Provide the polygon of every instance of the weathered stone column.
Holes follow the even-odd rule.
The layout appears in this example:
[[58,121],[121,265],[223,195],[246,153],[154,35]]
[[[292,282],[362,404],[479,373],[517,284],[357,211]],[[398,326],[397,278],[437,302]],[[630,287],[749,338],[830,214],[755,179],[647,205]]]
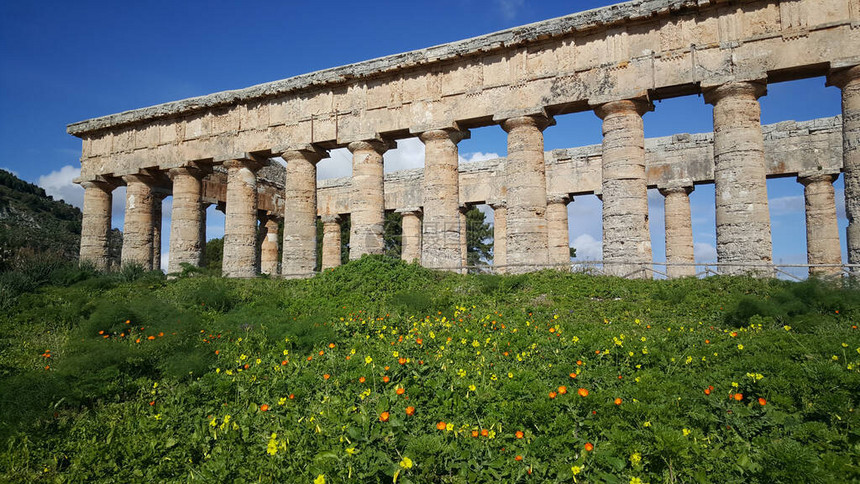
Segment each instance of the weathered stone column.
[[556,269],[566,271],[570,271],[570,248],[567,205],[570,201],[569,195],[555,195],[549,197],[548,201],[546,214],[548,231],[549,263]]
[[335,214],[333,215],[323,215],[321,219],[323,226],[322,256],[321,265],[322,270],[340,266],[341,264],[341,219],[339,215]]
[[201,202],[201,221],[199,235],[200,256],[201,264],[203,267],[206,255],[207,233],[207,213],[208,207],[212,205],[212,203],[206,202]]
[[651,278],[651,273],[643,268],[652,264],[652,256],[648,217],[648,207],[645,165],[644,133],[642,115],[652,108],[650,103],[641,99],[631,100],[611,101],[595,108],[595,113],[603,120],[602,183],[603,256],[606,274],[639,278]]
[[401,260],[408,262],[412,262],[417,260],[421,260],[422,254],[422,232],[421,209],[415,208],[406,208],[398,211],[402,216]]
[[349,143],[348,148],[353,154],[352,188],[350,205],[351,209],[350,260],[358,259],[365,254],[383,254],[384,248],[384,198],[383,153],[389,149],[389,144],[375,140]]
[[161,271],[161,266],[162,231],[163,219],[163,201],[168,194],[162,191],[157,191],[153,190],[153,233],[152,256],[152,264],[153,270]]
[[202,185],[201,181],[203,174],[200,170],[192,167],[172,168],[169,173],[173,183],[173,195],[169,252],[168,273],[177,273],[182,271],[181,264],[186,263],[198,267],[202,265],[203,243],[205,246],[205,208],[201,202]]
[[419,138],[425,145],[425,162],[423,186],[423,242],[421,260],[423,266],[450,270],[461,265],[460,247],[460,219],[458,213],[459,201],[458,142],[468,137],[468,131],[446,130],[432,130],[420,133]]
[[499,274],[505,273],[507,262],[507,225],[506,221],[507,217],[507,212],[506,203],[502,201],[500,202],[493,202],[489,204],[494,209],[494,227],[493,260],[494,272]]
[[[839,174],[814,174],[806,176],[799,176],[798,181],[804,185],[805,211],[807,246],[807,264],[841,264],[841,248],[839,239],[834,189],[832,184]],[[827,276],[841,273],[841,267],[810,267],[809,272],[810,276]]]
[[[846,236],[847,242],[848,264],[860,264],[860,66],[854,66],[845,69],[835,70],[828,76],[828,85],[838,86],[842,92],[842,116],[843,162],[845,205],[848,224]],[[856,274],[860,273],[859,269],[853,269],[852,273]]]
[[152,270],[153,236],[153,206],[154,200],[150,179],[142,175],[128,175],[123,178],[127,183],[125,216],[121,260],[123,266],[134,263],[142,265],[147,270]]
[[279,252],[278,235],[278,221],[276,217],[272,215],[268,215],[261,222],[263,226],[262,241],[260,247],[260,272],[263,274],[274,275],[278,274],[278,256]]
[[106,270],[109,266],[109,234],[111,230],[112,206],[112,192],[114,186],[105,182],[93,180],[80,183],[85,189],[84,197],[81,236],[80,261],[90,261],[98,270]]
[[254,277],[256,273],[257,199],[257,181],[256,174],[259,164],[251,160],[234,159],[225,163],[228,173],[226,201],[225,227],[222,272],[225,277]]
[[[714,105],[714,142],[717,255],[720,263],[740,264],[720,267],[721,272],[727,274],[738,274],[751,273],[762,276],[772,275],[772,245],[766,183],[766,172],[763,137],[760,122],[760,107],[757,99],[766,93],[766,85],[759,82],[732,82],[705,90],[705,101]],[[756,263],[759,267],[743,266]]]
[[512,118],[502,121],[502,127],[508,134],[508,154],[506,163],[507,239],[507,260],[509,273],[520,273],[545,268],[548,263],[546,208],[547,200],[543,140],[542,130],[551,124],[551,119],[541,115],[532,115]]
[[286,277],[290,278],[311,276],[316,266],[316,219],[317,215],[316,192],[316,163],[327,155],[324,151],[309,146],[303,149],[286,151],[281,155],[286,162],[286,171],[284,201],[284,218],[283,251],[281,273]]
[[[665,236],[666,263],[676,263],[693,264],[695,260],[689,195],[694,189],[692,182],[687,181],[658,189],[664,197]],[[667,274],[669,278],[695,276],[695,265],[689,265],[679,266],[667,265]]]

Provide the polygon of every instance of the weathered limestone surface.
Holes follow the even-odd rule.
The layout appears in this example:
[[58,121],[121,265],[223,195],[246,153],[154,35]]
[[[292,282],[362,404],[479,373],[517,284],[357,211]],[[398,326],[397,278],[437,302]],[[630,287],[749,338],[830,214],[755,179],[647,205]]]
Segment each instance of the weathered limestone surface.
[[384,205],[383,153],[388,150],[388,145],[378,141],[361,141],[350,143],[348,147],[353,155],[353,164],[352,187],[350,202],[351,209],[350,260],[355,260],[366,254],[382,254],[384,247],[383,239]]
[[647,187],[645,169],[644,130],[642,116],[652,106],[645,100],[624,100],[610,102],[596,107],[595,112],[603,121],[602,182],[603,212],[603,259],[606,264],[604,270],[607,274],[645,278],[651,278],[651,272],[641,270],[641,264],[650,264],[652,260],[651,245],[648,221]]
[[407,208],[400,211],[402,218],[401,259],[407,262],[419,261],[422,260],[422,231],[421,210],[416,208]]
[[459,245],[458,243],[459,251],[459,263],[462,268],[461,273],[468,273],[466,267],[468,264],[468,219],[466,214],[470,207],[464,206],[459,208],[459,218],[458,222],[459,226]]
[[228,172],[225,223],[224,248],[222,270],[225,277],[252,277],[256,275],[257,190],[257,183],[255,171],[259,168],[256,162],[237,159],[226,162]]
[[508,154],[506,166],[507,244],[507,252],[508,272],[514,273],[527,272],[547,266],[548,260],[546,213],[547,195],[542,132],[550,123],[550,119],[540,115],[514,117],[503,121],[502,126],[508,134]]
[[[807,249],[807,264],[841,264],[841,252],[837,220],[834,189],[832,184],[837,175],[829,174],[816,174],[814,175],[798,177],[798,181],[804,185]],[[841,267],[809,267],[810,275],[823,276],[841,273]]]
[[461,229],[458,213],[459,201],[458,142],[467,135],[461,131],[443,130],[431,130],[421,133],[419,137],[425,146],[425,163],[423,181],[423,239],[425,243],[422,248],[421,261],[423,266],[451,270],[462,264],[457,250],[460,245]]
[[325,154],[309,147],[303,150],[290,150],[281,155],[286,162],[286,170],[283,215],[284,219],[282,273],[286,277],[306,277],[312,274],[316,265],[316,219],[317,215],[316,198],[316,164]]
[[[760,122],[760,108],[757,98],[765,93],[765,85],[754,82],[736,82],[721,85],[706,92],[706,101],[714,105],[714,166],[716,213],[717,254],[719,263],[768,264],[772,261],[772,247],[766,183],[766,169],[763,139]],[[747,267],[739,265],[722,267],[721,272],[729,274],[739,274],[751,271],[763,275],[769,272],[766,267],[752,271]]]
[[123,265],[134,263],[142,265],[147,270],[152,270],[153,232],[153,205],[154,201],[150,179],[140,176],[131,175],[124,178],[127,183],[125,217],[121,259]]
[[490,204],[494,211],[494,233],[493,256],[493,264],[497,273],[505,273],[507,269],[507,218],[506,213],[507,211],[505,202],[494,202]]
[[155,270],[161,270],[161,258],[162,236],[163,212],[163,203],[166,193],[155,191],[153,193],[153,205],[152,258],[152,268]]
[[322,270],[340,266],[341,264],[341,227],[340,223],[341,219],[338,215],[324,215],[321,219],[323,226],[322,257],[321,266]]
[[[666,261],[671,264],[677,263],[690,264],[695,263],[691,215],[689,195],[693,190],[693,186],[691,182],[680,181],[672,186],[660,188],[660,192],[664,197],[665,235],[665,243]],[[667,274],[669,278],[685,277],[695,275],[695,266],[691,265],[674,266],[670,264],[667,268]]]
[[263,274],[274,275],[278,273],[278,257],[279,253],[278,238],[278,222],[276,218],[269,216],[265,218],[261,232],[262,239],[260,249],[260,272]]
[[202,187],[201,180],[203,173],[199,170],[192,168],[178,168],[170,170],[173,185],[173,195],[168,269],[168,274],[182,271],[181,263],[186,263],[198,267],[202,265],[203,247],[205,243],[205,233],[201,238],[201,232],[205,230],[205,209],[201,206]]
[[555,268],[561,270],[570,270],[570,247],[568,221],[568,213],[567,206],[571,199],[566,196],[550,196],[548,201],[546,214],[548,231],[548,239],[549,263]]
[[85,190],[81,235],[81,241],[80,260],[92,262],[96,268],[103,270],[108,268],[109,263],[108,242],[109,233],[111,229],[112,185],[104,182],[89,181],[82,183]]
[[848,219],[847,236],[848,264],[860,264],[860,66],[855,66],[847,69],[837,71],[831,74],[828,80],[830,84],[840,87],[842,91],[842,115],[843,159],[846,213]]

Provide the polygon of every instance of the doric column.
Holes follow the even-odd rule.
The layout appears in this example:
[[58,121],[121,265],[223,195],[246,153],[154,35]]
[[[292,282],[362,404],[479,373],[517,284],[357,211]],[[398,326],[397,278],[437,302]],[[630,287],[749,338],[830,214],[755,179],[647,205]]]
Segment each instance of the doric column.
[[273,215],[269,214],[261,220],[262,228],[261,232],[262,239],[260,247],[260,272],[263,274],[274,275],[278,274],[278,256],[279,252],[278,235],[278,219]]
[[200,225],[199,236],[200,256],[201,266],[203,266],[205,259],[206,255],[207,233],[207,213],[208,207],[212,205],[212,203],[206,202],[202,202],[200,211],[201,215],[201,221]]
[[125,216],[121,260],[123,266],[134,263],[142,265],[147,270],[152,270],[153,236],[153,205],[154,199],[152,191],[151,181],[148,177],[140,175],[130,175],[123,177],[127,186]]
[[169,173],[173,183],[173,194],[168,269],[168,273],[176,273],[182,270],[181,264],[186,263],[198,267],[202,265],[203,246],[205,245],[205,207],[201,202],[203,173],[195,167],[172,168]]
[[106,270],[109,266],[109,235],[111,228],[112,206],[112,192],[114,186],[105,182],[92,180],[94,181],[85,181],[81,183],[85,190],[84,197],[81,236],[80,261],[90,261],[98,270]]
[[613,101],[597,106],[594,111],[603,121],[602,164],[602,184],[603,258],[606,263],[605,270],[608,274],[640,278],[651,278],[651,273],[643,268],[652,264],[652,256],[648,217],[647,189],[645,167],[644,133],[642,115],[652,107],[645,99]]
[[[667,263],[678,263],[691,264],[695,262],[689,195],[694,189],[692,182],[687,181],[658,189],[664,197],[665,235],[665,250]],[[667,274],[669,278],[687,277],[695,275],[695,265],[689,265],[677,266],[667,265]]]
[[402,216],[402,230],[401,245],[402,243],[401,258],[403,261],[410,262],[421,260],[422,252],[422,232],[421,209],[415,208],[397,210]]
[[[751,273],[763,276],[771,275],[772,245],[766,183],[766,172],[763,137],[760,122],[760,107],[757,99],[766,93],[766,85],[758,82],[732,82],[705,90],[705,101],[714,105],[714,168],[716,215],[717,256],[720,263],[739,264],[720,267],[721,272],[727,274]],[[744,267],[744,264],[754,264],[765,267]]]
[[334,214],[332,215],[323,215],[321,219],[323,226],[322,256],[321,265],[321,270],[341,266],[341,219],[339,215]]
[[[838,174],[815,174],[806,176],[802,175],[798,177],[798,181],[804,185],[805,211],[807,246],[807,264],[841,264],[841,249],[838,230],[834,190],[832,183],[836,180]],[[841,273],[841,267],[810,267],[809,272],[811,276],[825,276]]]
[[547,210],[546,214],[548,231],[549,263],[553,268],[566,271],[570,269],[570,249],[567,205],[570,201],[569,195],[555,195],[548,198]]
[[[860,264],[860,66],[855,66],[840,70],[834,70],[828,77],[828,85],[838,86],[842,92],[842,120],[844,188],[846,215],[848,220],[847,235],[848,264]],[[860,271],[853,268],[852,272],[856,273]]]
[[389,149],[389,144],[375,140],[349,143],[348,148],[353,155],[352,187],[350,205],[351,209],[350,260],[358,259],[365,254],[383,254],[384,248],[384,200],[383,153]]
[[224,163],[228,171],[226,202],[225,227],[222,272],[225,277],[254,277],[256,273],[257,201],[257,181],[256,172],[259,167],[257,161],[236,159]]
[[468,137],[468,131],[446,130],[431,130],[420,133],[419,138],[425,145],[425,162],[423,186],[423,242],[421,260],[423,266],[444,269],[452,269],[461,265],[461,258],[459,254],[460,240],[460,219],[458,213],[459,201],[458,142]]
[[526,272],[546,267],[548,260],[546,209],[547,200],[543,140],[542,132],[552,121],[544,115],[531,115],[512,118],[502,121],[502,127],[508,134],[508,154],[506,163],[507,239],[507,261],[510,266],[507,272],[514,273]]
[[286,151],[281,155],[286,162],[286,171],[284,201],[284,217],[283,250],[281,273],[286,277],[307,277],[313,274],[316,264],[316,220],[317,216],[316,191],[316,163],[327,155],[324,151],[309,146],[303,149]]
[[162,229],[163,219],[163,201],[166,197],[168,193],[153,190],[153,233],[152,256],[152,266],[153,270],[161,271],[161,266]]
[[507,214],[506,201],[491,202],[490,205],[494,211],[494,227],[493,258],[494,272],[500,274],[506,272],[507,258]]
[[466,267],[468,264],[468,224],[467,213],[471,208],[467,206],[458,206],[459,218],[458,222],[459,226],[459,247],[460,259],[459,263],[462,273],[466,273],[469,271]]

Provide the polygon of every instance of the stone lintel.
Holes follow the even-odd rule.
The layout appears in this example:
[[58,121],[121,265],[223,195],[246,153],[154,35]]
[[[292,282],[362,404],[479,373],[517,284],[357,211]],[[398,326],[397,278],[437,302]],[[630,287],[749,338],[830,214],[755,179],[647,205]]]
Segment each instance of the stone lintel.
[[502,208],[506,208],[507,204],[506,200],[502,199],[490,199],[486,201],[487,206],[488,205],[495,210],[498,209]]
[[840,65],[837,63],[831,63],[831,68],[826,80],[826,86],[834,86],[842,89],[849,81],[860,77],[860,66],[855,63],[847,63],[844,65]]

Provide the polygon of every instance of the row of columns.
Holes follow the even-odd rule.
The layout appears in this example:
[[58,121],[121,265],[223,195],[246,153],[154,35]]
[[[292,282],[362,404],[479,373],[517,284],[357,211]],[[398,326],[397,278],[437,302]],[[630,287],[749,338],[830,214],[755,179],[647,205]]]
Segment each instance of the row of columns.
[[[717,248],[718,262],[730,264],[722,270],[726,273],[744,273],[754,264],[758,272],[768,272],[773,259],[766,184],[766,169],[758,99],[767,90],[763,82],[747,81],[704,87],[705,101],[713,105]],[[507,135],[506,200],[491,203],[495,211],[495,264],[513,273],[551,266],[568,266],[567,196],[547,198],[543,130],[554,121],[542,113],[499,120]],[[651,277],[644,269],[652,260],[648,218],[643,116],[653,105],[645,98],[599,103],[593,109],[603,122],[603,142],[601,195],[603,202],[603,256],[607,273],[628,277]],[[466,215],[459,202],[458,144],[469,132],[453,128],[423,131],[417,135],[425,146],[423,207],[403,210],[403,258],[433,268],[455,270],[466,265]],[[327,153],[310,145],[279,150],[286,163],[281,274],[286,277],[307,277],[316,265],[316,165]],[[366,254],[383,254],[384,209],[383,154],[395,144],[374,138],[348,144],[352,157],[350,260]],[[225,163],[228,172],[223,274],[232,277],[255,276],[257,215],[256,160],[236,158]],[[848,228],[849,264],[860,262],[860,69],[857,65],[830,75],[828,83],[842,88],[845,187]],[[181,262],[200,266],[203,248],[202,171],[192,167],[170,170],[174,193],[169,272],[179,271]],[[158,263],[160,230],[152,185],[144,174],[124,177],[128,189],[122,263],[138,262],[150,267]],[[831,174],[804,174],[798,180],[805,185],[809,263],[840,263]],[[81,256],[105,267],[107,261],[107,233],[110,228],[111,185],[101,181],[86,181]],[[689,201],[692,183],[659,188],[665,197],[667,262],[694,263]],[[340,231],[338,217],[324,217],[322,268],[334,267],[340,263]],[[277,222],[266,221],[259,259],[261,270],[273,273],[277,265]],[[670,277],[693,275],[693,266],[668,268]]]

